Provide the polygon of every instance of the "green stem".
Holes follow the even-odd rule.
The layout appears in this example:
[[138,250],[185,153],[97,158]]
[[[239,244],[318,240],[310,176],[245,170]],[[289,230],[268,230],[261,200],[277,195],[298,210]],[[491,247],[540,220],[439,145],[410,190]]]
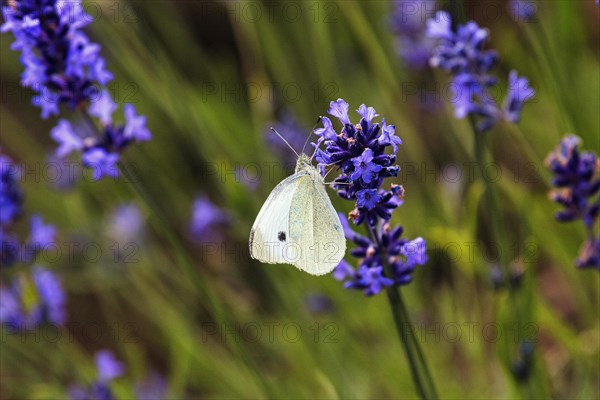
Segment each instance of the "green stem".
[[509,260],[506,256],[510,247],[506,240],[506,229],[503,216],[500,215],[499,198],[498,192],[496,186],[486,178],[485,173],[486,163],[488,158],[484,140],[487,134],[477,132],[474,116],[470,115],[469,120],[474,136],[476,162],[479,168],[479,179],[483,180],[485,188],[485,198],[487,202],[487,211],[489,211],[489,216],[486,222],[491,231],[492,236],[491,241],[498,245],[499,251],[498,255],[503,273],[503,280],[512,288],[510,280],[510,270],[508,264]]
[[[400,290],[395,284],[386,288],[386,291],[390,305],[396,329],[407,358],[411,372],[412,380],[421,399],[436,399],[438,398],[436,389],[426,361],[415,334],[414,326],[411,321]],[[372,240],[377,243],[379,248],[381,248],[381,244],[378,237],[372,228],[367,224],[368,232]],[[384,268],[385,272],[388,277],[393,277],[393,273],[388,265],[384,261]]]
[[[519,295],[522,299],[525,294],[511,278],[511,270],[509,266],[510,258],[507,256],[509,248],[508,237],[503,215],[500,212],[499,194],[496,185],[486,179],[484,173],[486,160],[490,155],[487,150],[484,141],[486,139],[484,134],[477,132],[474,119],[471,115],[469,119],[473,131],[475,143],[475,154],[477,162],[480,167],[480,174],[479,178],[484,180],[486,191],[486,209],[488,217],[485,222],[490,228],[492,237],[491,240],[496,241],[500,250],[500,260],[503,273],[503,282],[508,286],[508,300],[511,311],[514,315],[515,320],[518,326],[525,326],[521,323],[529,321],[522,321],[526,315],[530,315],[531,306],[531,302],[524,304],[519,301]],[[538,380],[537,373],[538,368],[533,365],[528,365],[532,370],[529,379],[523,383],[516,381],[518,388],[519,386],[527,398],[532,398],[531,393],[535,391],[535,382]],[[509,356],[507,360],[509,369],[512,367]],[[523,339],[519,336],[518,340],[519,342]],[[515,379],[514,375],[510,375]]]

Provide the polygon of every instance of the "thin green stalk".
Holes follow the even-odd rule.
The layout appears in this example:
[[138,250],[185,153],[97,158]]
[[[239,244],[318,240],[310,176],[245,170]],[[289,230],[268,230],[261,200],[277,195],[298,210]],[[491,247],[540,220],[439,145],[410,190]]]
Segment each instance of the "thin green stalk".
[[488,204],[487,210],[489,210],[490,215],[487,222],[491,230],[492,237],[492,241],[496,241],[500,249],[498,254],[503,272],[503,279],[511,288],[510,271],[508,265],[509,261],[506,256],[508,253],[509,246],[506,240],[507,236],[503,217],[499,213],[499,197],[496,186],[485,177],[485,168],[487,159],[486,154],[487,153],[484,142],[486,135],[477,131],[476,125],[473,116],[469,115],[469,121],[474,135],[475,151],[476,161],[479,167],[479,177],[484,183],[486,189],[485,194]]
[[[400,341],[406,354],[411,372],[412,380],[421,399],[437,399],[438,397],[436,389],[426,361],[417,339],[414,328],[402,297],[400,290],[395,284],[386,288],[386,290],[396,329],[400,338]],[[367,224],[368,232],[371,238],[381,247],[381,244],[372,227]],[[392,272],[388,264],[384,262],[384,270],[389,277],[393,276]]]
[[[530,286],[525,289],[519,289],[519,285],[511,278],[511,271],[509,267],[510,260],[507,256],[509,247],[507,232],[503,217],[500,213],[499,193],[496,186],[485,177],[484,172],[485,168],[486,156],[491,154],[491,150],[488,152],[484,143],[485,135],[477,132],[474,119],[471,115],[469,119],[473,131],[475,143],[475,155],[480,168],[480,179],[483,179],[486,187],[487,210],[489,210],[489,216],[485,221],[490,226],[493,240],[497,241],[500,249],[500,261],[502,265],[503,277],[503,282],[508,286],[508,300],[518,326],[525,326],[521,323],[529,321],[523,321],[524,316],[532,314],[527,310],[531,310],[532,306],[531,301],[524,305],[518,301],[519,292],[523,290],[532,290]],[[537,397],[532,394],[537,391],[534,384],[539,381],[538,376],[539,368],[534,365],[529,365],[532,370],[529,379],[525,382],[520,382],[516,381],[518,387],[525,392],[527,398]],[[523,339],[519,337],[519,342]],[[522,306],[526,308],[522,310]]]
[[[424,383],[425,377],[421,376],[420,370],[417,364],[418,361],[410,342],[409,336],[414,336],[414,332],[411,325],[410,320],[407,321],[403,312],[402,311],[404,307],[403,301],[399,291],[395,286],[389,286],[386,290],[394,320],[395,325],[408,360],[411,372],[412,378],[419,396],[423,399],[435,398],[435,394],[433,397],[428,396],[425,381]],[[410,330],[410,334],[407,333],[407,329]]]

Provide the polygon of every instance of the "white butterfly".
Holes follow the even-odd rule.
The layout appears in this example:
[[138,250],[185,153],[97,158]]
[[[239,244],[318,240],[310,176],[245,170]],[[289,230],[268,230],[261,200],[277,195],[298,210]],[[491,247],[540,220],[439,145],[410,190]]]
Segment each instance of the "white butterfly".
[[346,243],[342,226],[338,215],[333,207],[325,189],[324,181],[318,170],[311,164],[311,160],[306,154],[300,154],[297,163],[295,173],[278,184],[273,190],[260,210],[250,233],[249,244],[251,257],[266,263],[282,263],[291,264],[312,275],[321,275],[331,272],[339,263],[344,256],[346,248]]

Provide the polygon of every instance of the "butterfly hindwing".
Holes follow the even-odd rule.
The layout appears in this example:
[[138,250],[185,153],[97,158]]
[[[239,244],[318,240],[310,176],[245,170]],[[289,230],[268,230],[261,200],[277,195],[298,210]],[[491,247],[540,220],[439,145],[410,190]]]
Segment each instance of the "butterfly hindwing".
[[298,189],[293,196],[290,208],[290,228],[291,242],[299,251],[300,256],[295,258],[292,263],[300,269],[314,275],[321,275],[331,272],[339,263],[345,254],[346,246],[343,230],[339,218],[328,197],[321,178],[316,170],[298,181]]

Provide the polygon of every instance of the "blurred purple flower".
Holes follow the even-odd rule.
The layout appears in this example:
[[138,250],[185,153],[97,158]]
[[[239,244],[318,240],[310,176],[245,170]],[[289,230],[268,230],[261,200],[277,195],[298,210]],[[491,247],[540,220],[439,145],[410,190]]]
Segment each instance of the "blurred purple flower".
[[88,386],[78,384],[70,386],[68,393],[70,400],[114,400],[115,396],[110,386],[111,381],[123,375],[125,370],[124,365],[115,358],[111,351],[107,350],[101,350],[95,354],[95,361],[97,373],[97,379]]
[[118,206],[111,215],[108,222],[107,231],[107,235],[120,243],[139,242],[143,235],[144,227],[144,217],[139,208],[135,204],[131,203]]
[[507,6],[510,13],[514,20],[518,22],[529,22],[533,20],[535,16],[537,11],[537,7],[535,2],[531,1],[521,0],[510,0]]
[[115,400],[114,394],[108,385],[104,383],[94,383],[88,389],[80,385],[72,385],[68,391],[68,395],[70,400]]
[[418,69],[422,69],[428,66],[428,62],[436,41],[426,35],[426,24],[427,16],[434,12],[436,4],[436,0],[396,0],[394,3],[394,10],[392,16],[392,29],[397,38],[397,51],[409,68]]
[[126,104],[124,108],[126,123],[123,132],[123,136],[127,139],[132,140],[134,139],[139,142],[145,141],[149,141],[151,139],[151,135],[149,131],[146,127],[146,117],[138,115],[135,107],[131,104]]
[[[334,279],[338,280],[339,281],[343,281],[350,277],[354,275],[355,269],[344,259],[342,259],[338,266],[334,269],[333,274]],[[343,214],[342,217],[344,217]]]
[[19,186],[20,172],[19,168],[8,158],[0,154],[0,227],[10,225],[22,212],[23,195]]
[[289,111],[284,111],[278,121],[279,122],[272,123],[265,127],[265,135],[269,146],[277,152],[279,157],[283,160],[295,160],[296,156],[286,144],[275,134],[270,130],[272,128],[279,132],[296,152],[300,152],[306,140],[307,133],[309,132],[309,129],[301,126],[293,114]]
[[190,232],[191,236],[195,241],[204,242],[210,238],[215,236],[214,228],[220,225],[228,224],[231,219],[227,213],[215,205],[205,196],[201,196],[194,201],[192,213],[192,217],[190,223]]
[[105,176],[109,176],[115,179],[120,174],[117,166],[118,154],[113,153],[109,153],[105,150],[101,148],[93,148],[84,153],[82,159],[83,163],[85,166],[93,169],[93,180],[98,180]]
[[578,147],[582,140],[574,135],[567,135],[559,144],[551,154],[544,161],[554,176],[552,184],[556,189],[550,192],[550,198],[564,207],[564,209],[556,213],[555,218],[560,222],[566,222],[581,219],[585,226],[588,233],[588,238],[582,246],[576,263],[578,267],[594,267],[600,270],[600,234],[594,231],[594,227],[598,222],[600,211],[600,160],[594,152],[580,152]]
[[527,79],[523,77],[519,77],[516,71],[512,70],[509,75],[509,90],[506,99],[506,104],[504,108],[505,115],[505,119],[513,123],[519,122],[523,106],[526,101],[532,99],[535,93],[533,89],[530,87]]
[[428,260],[426,252],[426,243],[424,239],[420,237],[408,242],[403,244],[400,250],[400,254],[406,257],[406,262],[408,266],[413,267],[417,265],[424,265]]
[[121,362],[117,361],[113,354],[108,350],[102,350],[95,354],[95,360],[98,376],[98,380],[102,382],[108,382],[123,375],[124,373],[124,366]]
[[323,314],[332,313],[334,310],[334,304],[331,298],[323,294],[315,293],[309,293],[304,296],[304,306],[307,311],[312,314]]
[[58,121],[58,125],[51,130],[51,138],[60,144],[56,152],[56,157],[62,158],[74,151],[81,151],[84,147],[83,139],[78,136],[69,121],[62,119]]
[[9,267],[15,264],[19,259],[21,250],[19,241],[13,236],[8,233],[0,226],[0,267]]
[[117,104],[113,100],[108,90],[104,90],[100,92],[100,96],[92,102],[89,108],[89,114],[96,117],[100,119],[100,120],[103,125],[109,125],[112,121],[112,114],[117,110]]
[[27,245],[32,248],[39,249],[43,249],[48,245],[54,242],[54,237],[56,233],[56,228],[52,225],[44,224],[41,216],[37,215],[33,215],[31,218],[31,225],[30,236]]
[[66,296],[62,288],[60,281],[56,275],[49,270],[39,267],[34,267],[31,272],[31,276],[20,275],[15,278],[9,287],[0,286],[0,322],[13,331],[19,331],[32,328],[45,323],[51,323],[59,325],[64,324],[66,318],[65,309]]
[[21,261],[25,263],[30,263],[34,261],[37,254],[47,248],[51,244],[55,242],[56,228],[52,225],[43,223],[42,217],[38,215],[32,215],[30,223],[30,232],[28,240],[22,248],[22,252]]

